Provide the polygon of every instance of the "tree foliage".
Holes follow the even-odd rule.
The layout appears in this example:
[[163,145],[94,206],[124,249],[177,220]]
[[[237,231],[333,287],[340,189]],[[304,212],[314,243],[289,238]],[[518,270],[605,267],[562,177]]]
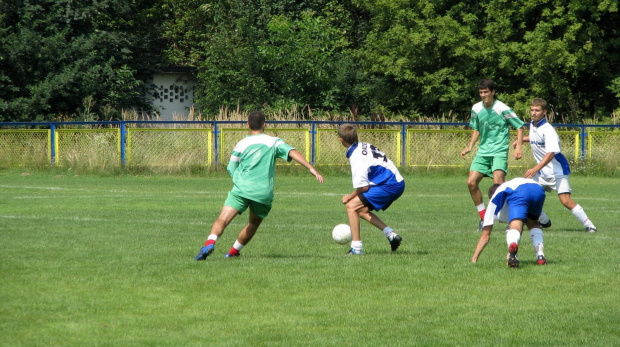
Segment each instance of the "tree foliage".
[[374,113],[402,114],[406,117],[455,114],[465,121],[472,103],[478,100],[476,85],[481,78],[493,78],[499,86],[498,97],[524,115],[530,98],[543,97],[552,103],[566,122],[580,122],[585,118],[604,118],[620,106],[620,19],[617,0],[479,0],[168,0],[0,1],[0,116],[5,120],[50,119],[59,115],[72,116],[83,114],[86,99],[100,116],[108,110],[116,116],[121,108],[148,108],[144,97],[148,77],[162,65],[195,66],[198,72],[197,104],[206,116],[215,114],[223,107],[249,109],[280,109],[298,105],[317,110],[367,115]]
[[[162,51],[152,24],[157,22],[159,14],[154,6],[158,1],[139,0],[129,1],[112,0],[104,1],[83,1],[58,0],[54,1],[0,1],[0,118],[6,121],[49,120],[61,117],[73,119],[82,115],[118,116],[122,108],[149,108],[144,96],[148,77],[157,69]],[[85,101],[89,104],[89,110],[85,110]]]

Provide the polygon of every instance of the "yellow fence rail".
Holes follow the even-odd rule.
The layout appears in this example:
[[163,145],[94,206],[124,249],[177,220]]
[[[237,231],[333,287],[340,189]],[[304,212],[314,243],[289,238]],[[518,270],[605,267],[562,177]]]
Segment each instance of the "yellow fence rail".
[[[146,127],[130,127],[122,123],[118,123],[71,129],[64,125],[47,129],[0,129],[0,167],[43,165],[57,165],[63,167],[81,167],[91,169],[128,166],[153,167],[181,167],[227,165],[234,145],[249,133],[243,124],[220,128],[217,122],[206,122],[195,125],[184,125],[163,128],[160,124],[150,124]],[[387,155],[397,166],[417,168],[456,167],[468,167],[475,154],[475,150],[463,160],[459,154],[469,143],[472,130],[465,130],[466,125],[457,123],[416,125],[408,123],[372,124],[359,124],[358,131],[360,141],[372,143]],[[310,162],[320,165],[348,165],[344,149],[339,140],[334,122],[300,122],[289,124],[271,125],[265,129],[267,134],[279,137],[297,149]],[[585,132],[585,126],[579,126],[578,130],[558,131],[566,157],[573,163],[602,161],[615,168],[620,167],[618,152],[620,139],[620,127],[610,126],[612,131],[595,131]],[[531,167],[535,165],[529,145],[523,144],[524,158],[518,161],[509,155],[509,167]],[[511,141],[516,140],[516,132],[511,132]]]

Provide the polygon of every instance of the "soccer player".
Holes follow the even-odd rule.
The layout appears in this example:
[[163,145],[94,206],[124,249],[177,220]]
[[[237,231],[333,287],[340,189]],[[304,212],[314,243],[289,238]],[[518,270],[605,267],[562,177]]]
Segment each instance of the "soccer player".
[[[560,201],[582,224],[586,232],[596,232],[597,229],[587,216],[583,208],[572,200],[571,195],[572,191],[569,182],[570,167],[566,158],[561,152],[561,146],[559,137],[555,129],[546,119],[548,104],[543,98],[532,99],[530,107],[531,122],[529,128],[529,134],[523,138],[523,141],[530,143],[533,155],[538,164],[525,172],[524,177],[533,179],[543,186],[546,191],[556,190]],[[551,222],[543,211],[540,222],[543,227],[551,227]]]
[[474,104],[471,110],[471,117],[469,125],[473,130],[469,144],[460,154],[464,160],[467,153],[471,152],[476,141],[480,138],[480,143],[476,155],[471,164],[467,184],[472,200],[478,211],[480,219],[478,231],[482,231],[482,222],[486,210],[479,184],[483,177],[492,177],[495,184],[500,184],[504,182],[508,167],[507,160],[510,145],[509,140],[509,131],[510,125],[517,130],[517,145],[514,152],[515,160],[523,157],[521,144],[523,136],[523,128],[524,122],[506,105],[500,101],[495,99],[496,88],[494,82],[488,79],[484,79],[479,82],[478,87],[481,102]]
[[506,240],[508,247],[507,263],[509,267],[519,267],[519,261],[517,257],[518,248],[525,223],[530,231],[530,236],[537,258],[537,264],[545,266],[547,262],[543,250],[543,233],[538,221],[545,199],[545,193],[543,187],[532,179],[520,178],[515,178],[502,184],[495,184],[490,187],[488,194],[490,199],[483,222],[483,229],[471,261],[476,263],[481,253],[489,241],[492,229],[496,220],[510,224],[506,230]]
[[401,243],[402,237],[397,234],[376,215],[372,211],[386,210],[393,202],[401,196],[405,188],[405,181],[394,164],[384,153],[370,143],[359,142],[355,125],[345,123],[338,126],[338,135],[343,146],[347,148],[346,155],[349,160],[352,174],[353,192],[342,197],[342,201],[345,205],[352,236],[351,248],[348,255],[360,255],[364,253],[360,229],[360,217],[381,230],[390,243],[392,251],[396,251]]
[[255,111],[249,114],[247,124],[249,128],[249,135],[237,143],[233,150],[227,170],[232,177],[234,186],[229,193],[219,216],[212,226],[208,238],[195,259],[199,261],[205,260],[214,250],[215,244],[219,237],[223,234],[224,230],[235,217],[249,208],[249,222],[240,232],[234,244],[225,257],[238,257],[242,248],[251,240],[261,223],[271,210],[274,193],[275,159],[279,158],[289,161],[294,160],[304,166],[321,183],[325,182],[323,178],[313,166],[307,162],[299,152],[279,138],[264,134],[265,122],[265,117],[263,113]]

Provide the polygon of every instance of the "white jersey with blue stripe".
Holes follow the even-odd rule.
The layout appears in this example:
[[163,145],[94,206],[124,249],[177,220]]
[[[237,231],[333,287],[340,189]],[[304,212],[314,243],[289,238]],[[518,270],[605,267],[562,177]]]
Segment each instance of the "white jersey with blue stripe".
[[548,122],[546,118],[544,118],[537,123],[531,122],[529,130],[529,140],[532,152],[534,157],[537,162],[541,162],[544,157],[547,153],[554,153],[554,158],[544,167],[539,171],[540,175],[546,178],[550,178],[560,175],[566,175],[570,174],[570,167],[567,159],[561,152],[561,148],[559,136],[553,126]]
[[532,179],[527,178],[517,177],[500,185],[492,196],[486,209],[483,226],[493,225],[496,220],[505,223],[509,223],[509,209],[506,201],[509,195],[522,186],[525,190],[529,187],[525,184],[534,184],[540,186],[537,182]]
[[367,186],[380,185],[400,182],[404,180],[393,162],[382,152],[370,143],[362,142],[357,142],[349,147],[346,154],[351,166],[353,187],[358,188]]

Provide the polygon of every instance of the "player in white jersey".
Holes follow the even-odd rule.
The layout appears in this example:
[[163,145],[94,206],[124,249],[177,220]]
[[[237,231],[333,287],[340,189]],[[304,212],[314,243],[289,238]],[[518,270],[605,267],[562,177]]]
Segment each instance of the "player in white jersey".
[[[543,99],[532,99],[530,110],[531,120],[528,136],[525,136],[523,140],[530,143],[533,155],[538,164],[525,172],[524,177],[528,178],[532,178],[543,186],[546,191],[556,190],[560,201],[582,224],[587,232],[597,232],[596,228],[590,220],[581,206],[573,201],[571,195],[572,191],[569,182],[570,167],[567,159],[561,152],[561,148],[559,136],[553,126],[547,121],[546,117],[548,106],[547,102]],[[542,227],[551,227],[551,222],[547,215],[543,212],[540,220]]]
[[325,182],[323,178],[318,172],[299,152],[279,138],[264,134],[265,122],[265,115],[261,112],[251,112],[248,117],[247,125],[250,130],[250,134],[235,145],[227,170],[233,178],[233,187],[230,191],[218,218],[213,224],[205,244],[195,258],[198,261],[204,261],[214,250],[215,244],[231,221],[237,216],[249,208],[249,217],[247,225],[239,232],[237,239],[226,255],[226,257],[235,257],[240,255],[240,251],[253,237],[261,223],[271,210],[273,198],[273,185],[275,173],[275,159],[279,158],[289,161],[294,160],[304,166],[321,183]]
[[495,184],[490,187],[488,194],[490,199],[483,222],[483,229],[471,262],[476,263],[481,253],[489,241],[495,221],[509,223],[506,233],[506,239],[508,250],[507,262],[509,267],[519,267],[517,254],[524,223],[525,223],[530,231],[530,236],[537,258],[537,265],[547,265],[543,249],[543,234],[538,221],[545,199],[545,193],[543,187],[532,179],[520,178],[515,178],[502,184]]
[[346,205],[347,214],[352,236],[351,248],[348,254],[353,255],[363,254],[363,248],[360,229],[360,217],[381,230],[390,243],[392,252],[397,250],[403,238],[395,233],[393,229],[384,223],[373,211],[385,210],[397,199],[401,196],[405,188],[405,181],[394,164],[387,156],[372,144],[358,141],[356,129],[352,124],[345,123],[338,127],[338,132],[341,143],[347,150],[346,155],[349,160],[352,174],[353,192],[342,197],[342,203]]

